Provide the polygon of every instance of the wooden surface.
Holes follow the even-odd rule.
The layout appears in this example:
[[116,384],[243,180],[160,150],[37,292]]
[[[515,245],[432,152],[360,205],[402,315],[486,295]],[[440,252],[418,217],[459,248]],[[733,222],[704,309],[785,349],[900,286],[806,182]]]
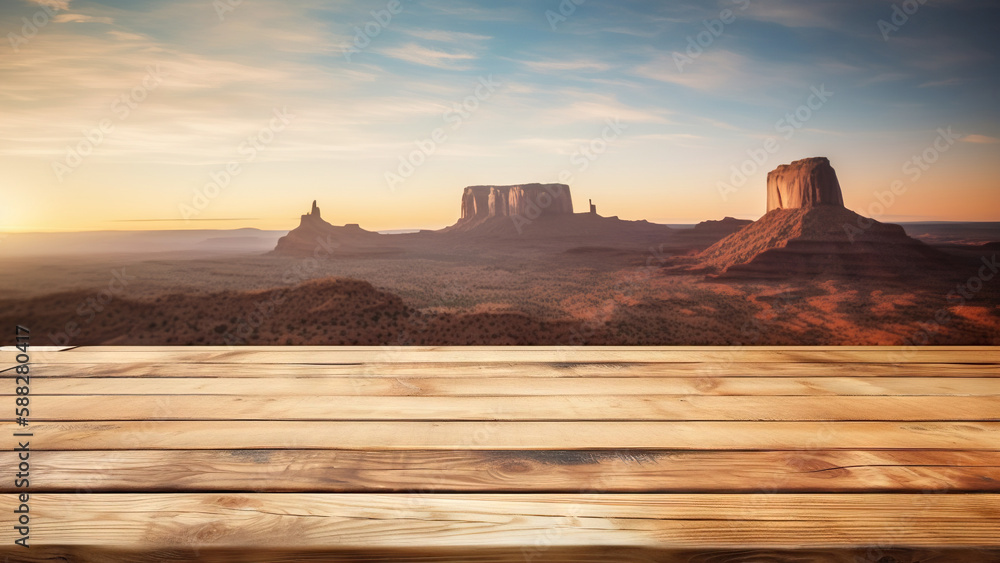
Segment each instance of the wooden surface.
[[[829,561],[886,563],[1000,561],[1000,350],[993,348],[470,348],[141,348],[90,347],[32,354],[30,426],[15,424],[13,372],[1,391],[10,413],[0,419],[9,444],[0,455],[5,538],[0,551],[10,561],[558,561],[680,561],[722,563]],[[30,550],[12,544],[18,463],[13,432],[31,431]],[[13,365],[15,353],[3,348],[0,369]]]

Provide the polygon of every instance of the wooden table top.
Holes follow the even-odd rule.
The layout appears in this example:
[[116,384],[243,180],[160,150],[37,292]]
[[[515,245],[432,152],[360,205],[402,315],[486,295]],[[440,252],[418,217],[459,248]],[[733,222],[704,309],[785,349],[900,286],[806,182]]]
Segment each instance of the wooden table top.
[[[12,370],[5,373],[3,425],[8,445],[0,458],[5,537],[0,552],[9,561],[223,561],[228,562],[357,561],[693,562],[722,563],[829,561],[887,563],[1000,561],[1000,348],[965,347],[901,348],[853,347],[684,348],[680,347],[337,347],[85,347],[54,351],[30,349],[30,412],[24,425],[13,416],[18,393]],[[21,493],[29,493],[29,549],[14,544]],[[17,487],[20,439],[29,441],[30,485]],[[1,349],[0,370],[16,364],[16,350]]]

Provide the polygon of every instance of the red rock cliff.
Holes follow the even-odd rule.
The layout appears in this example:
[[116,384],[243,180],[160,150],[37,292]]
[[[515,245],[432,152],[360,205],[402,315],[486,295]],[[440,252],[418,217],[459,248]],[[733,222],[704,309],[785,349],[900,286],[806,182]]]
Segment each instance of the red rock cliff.
[[819,205],[832,205],[844,208],[842,192],[837,176],[828,159],[824,157],[815,157],[795,161],[790,164],[780,166],[767,175],[767,212],[777,209],[792,209],[813,207]]
[[462,199],[461,214],[461,222],[482,220],[492,217],[504,217],[518,215],[530,217],[573,214],[573,206],[569,186],[562,184],[526,184],[510,186],[473,186],[465,188]]

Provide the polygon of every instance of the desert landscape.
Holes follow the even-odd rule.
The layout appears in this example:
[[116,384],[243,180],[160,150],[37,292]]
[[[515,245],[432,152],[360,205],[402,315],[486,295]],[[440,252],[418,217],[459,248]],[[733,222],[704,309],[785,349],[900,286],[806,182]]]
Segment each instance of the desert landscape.
[[6,516],[2,563],[314,562],[599,563],[1000,563],[1000,104],[1000,3],[995,0],[318,0],[1,0],[0,28],[0,363],[8,384],[2,511]]
[[755,222],[726,218],[684,227],[601,216],[592,204],[589,212],[575,213],[569,185],[472,186],[462,190],[459,220],[445,229],[393,234],[371,232],[354,223],[336,227],[324,220],[317,201],[288,234],[263,231],[144,234],[137,244],[128,245],[129,233],[96,235],[91,251],[59,255],[60,237],[12,235],[6,246],[16,248],[19,236],[37,247],[32,256],[7,256],[0,322],[29,324],[51,345],[121,344],[172,345],[464,345],[483,344],[650,345],[927,345],[1000,343],[1000,290],[995,282],[1000,223],[883,224],[845,208],[837,174],[827,158],[808,158],[778,167],[767,176],[765,215]]

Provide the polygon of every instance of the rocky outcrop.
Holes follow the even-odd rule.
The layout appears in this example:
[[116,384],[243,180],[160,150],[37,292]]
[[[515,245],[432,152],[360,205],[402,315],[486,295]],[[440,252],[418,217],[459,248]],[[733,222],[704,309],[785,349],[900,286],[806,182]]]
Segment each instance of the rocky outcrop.
[[493,217],[498,216],[509,216],[509,190],[507,194],[499,188],[493,187],[490,191],[488,204],[489,216]]
[[[771,211],[759,220],[716,243],[701,255],[701,263],[731,277],[769,278],[850,276],[855,277],[897,277],[915,270],[927,269],[942,257],[938,251],[906,235],[902,227],[866,219],[843,207],[824,205],[814,207]],[[860,223],[867,227],[863,230],[855,227]]]
[[569,186],[562,184],[535,184],[505,186],[473,186],[465,188],[462,199],[460,223],[478,222],[495,217],[523,216],[533,219],[546,216],[569,215],[573,213],[573,206]]
[[[469,247],[484,245],[492,249],[524,249],[526,244],[536,248],[542,245],[565,249],[590,247],[646,249],[660,245],[673,236],[674,230],[666,225],[601,216],[594,211],[587,213],[574,213],[570,187],[564,184],[535,184],[507,186],[472,186],[465,188],[462,195],[461,218],[454,224],[438,232],[439,241]],[[702,248],[719,239],[720,235],[700,247]]]
[[810,158],[779,167],[768,175],[768,211],[762,218],[737,230],[702,252],[696,259],[699,266],[727,277],[783,279],[792,278],[868,277],[891,278],[948,268],[950,263],[943,253],[907,235],[902,226],[883,223],[863,217],[844,207],[840,185],[827,158]]
[[733,233],[754,222],[750,220],[742,220],[731,217],[726,217],[721,220],[709,220],[696,224],[693,230],[700,233],[713,233],[711,234],[721,233],[725,236]]
[[677,230],[674,239],[678,246],[678,254],[687,254],[700,252],[724,238],[751,224],[751,220],[741,220],[726,216],[723,220],[711,220],[702,222],[691,228],[684,228]]
[[371,247],[381,244],[380,234],[362,229],[358,224],[350,224],[343,226],[335,226],[322,219],[320,209],[314,200],[310,212],[301,216],[300,225],[279,240],[273,252],[278,255],[301,256],[334,255],[354,249]]
[[478,217],[484,217],[489,215],[489,200],[491,188],[487,186],[478,186],[476,187],[468,187],[464,190],[461,203],[461,212],[460,221],[472,220]]
[[826,157],[815,157],[795,161],[790,164],[780,166],[767,175],[767,210],[808,208],[821,205],[831,205],[844,208],[842,192],[836,173]]

